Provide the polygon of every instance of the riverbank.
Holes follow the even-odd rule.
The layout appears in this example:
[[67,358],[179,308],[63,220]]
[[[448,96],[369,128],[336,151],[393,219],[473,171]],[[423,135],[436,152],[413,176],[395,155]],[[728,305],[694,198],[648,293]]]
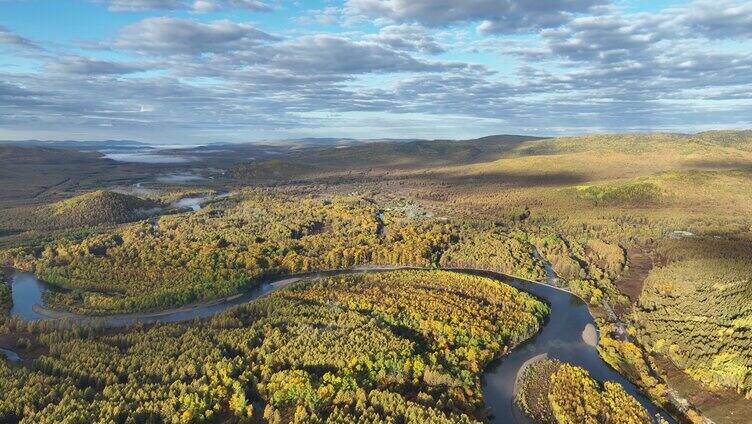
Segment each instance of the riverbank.
[[[588,371],[593,378],[599,381],[613,381],[619,384],[646,409],[651,416],[659,415],[669,423],[676,422],[673,418],[657,406],[635,385],[608,365],[600,356],[596,347],[584,342],[582,335],[588,325],[597,329],[588,304],[577,296],[567,290],[545,284],[516,278],[506,279],[502,278],[505,283],[534,295],[547,301],[551,309],[549,320],[540,333],[514,350],[501,361],[491,366],[484,375],[484,392],[488,398],[499,399],[509,399],[509,402],[489,404],[491,413],[498,422],[511,423],[520,423],[512,401],[514,394],[514,384],[519,370],[527,360],[543,353],[552,358],[578,366]],[[474,274],[488,276],[497,276],[501,275],[490,271],[464,270]]]
[[[114,313],[80,313],[52,308],[44,304],[43,292],[49,290],[60,290],[60,288],[37,278],[33,272],[9,268],[10,286],[16,288],[12,293],[14,307],[11,310],[11,315],[19,316],[28,321],[35,320],[67,320],[77,323],[87,323],[99,325],[108,321],[117,322],[116,326],[128,325],[142,321],[165,322],[173,322],[195,318],[190,314],[202,315],[201,310],[234,305],[252,300],[259,296],[306,278],[318,278],[338,273],[373,272],[414,269],[431,269],[409,266],[368,264],[350,268],[343,268],[284,275],[272,275],[260,278],[259,284],[245,291],[224,297],[191,303],[177,307],[151,311]],[[463,272],[461,268],[444,268],[445,270]],[[505,274],[498,274],[508,278],[523,279]],[[544,284],[530,281],[529,283]],[[568,293],[565,289],[557,288]]]
[[42,295],[44,291],[59,288],[37,278],[33,273],[11,268],[11,286],[17,289],[13,291],[14,303],[11,315],[19,316],[25,320],[67,320],[77,323],[87,323],[100,325],[104,322],[113,322],[116,327],[135,323],[172,322],[207,316],[219,312],[222,307],[228,307],[250,301],[261,295],[293,283],[301,279],[323,277],[338,273],[375,272],[405,269],[428,269],[406,266],[362,265],[354,268],[326,270],[284,275],[272,275],[260,278],[257,285],[245,291],[220,298],[192,303],[177,307],[151,311],[107,314],[84,314],[51,308],[45,305]]
[[513,406],[512,406],[514,417],[514,423],[519,424],[537,424],[522,410],[518,404],[518,399],[519,391],[522,385],[525,373],[529,368],[532,365],[542,360],[548,359],[548,354],[543,353],[527,360],[525,363],[524,362],[518,371],[515,380],[513,392]]
[[517,372],[515,379],[513,391],[513,395],[515,399],[517,398],[524,374],[528,367],[537,362],[544,359],[548,358],[548,353],[542,353],[529,359],[522,364]]
[[5,269],[0,268],[0,317],[9,314],[12,306],[12,289],[10,283],[6,279]]

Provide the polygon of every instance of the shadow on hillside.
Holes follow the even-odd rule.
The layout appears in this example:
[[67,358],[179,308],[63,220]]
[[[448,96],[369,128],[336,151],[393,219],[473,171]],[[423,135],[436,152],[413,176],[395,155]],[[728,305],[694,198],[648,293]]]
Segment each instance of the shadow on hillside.
[[459,175],[438,173],[428,176],[428,179],[438,183],[444,183],[453,186],[480,185],[497,185],[515,187],[536,187],[559,186],[566,186],[585,183],[589,180],[583,175],[570,172],[535,172],[515,173],[499,171],[492,171],[479,174],[469,175]]
[[684,162],[683,166],[704,170],[738,170],[748,172],[752,172],[752,161],[744,160],[738,160],[693,160]]
[[313,183],[338,185],[343,184],[392,183],[403,182],[418,186],[425,185],[451,187],[471,186],[476,187],[492,186],[499,187],[549,187],[568,186],[585,183],[589,181],[585,175],[569,172],[516,172],[491,171],[482,173],[469,175],[460,175],[444,172],[428,172],[420,174],[375,174],[363,173],[322,177],[292,181],[287,183]]
[[682,260],[703,259],[717,259],[736,260],[742,263],[748,263],[752,254],[752,240],[744,238],[737,237],[733,234],[726,234],[713,237],[707,237],[697,236],[666,240],[659,252],[659,264],[664,265],[669,262]]

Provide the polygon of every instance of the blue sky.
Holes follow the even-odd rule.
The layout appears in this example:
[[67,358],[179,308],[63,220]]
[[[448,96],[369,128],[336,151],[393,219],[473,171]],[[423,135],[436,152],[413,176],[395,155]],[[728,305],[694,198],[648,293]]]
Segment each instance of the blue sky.
[[0,139],[133,139],[162,143],[195,143],[323,136],[370,138],[390,137],[466,138],[498,133],[555,135],[591,132],[653,131],[691,132],[717,128],[750,128],[752,119],[752,2],[731,0],[668,1],[588,0],[353,0],[333,1],[237,0],[142,0],[0,1]]

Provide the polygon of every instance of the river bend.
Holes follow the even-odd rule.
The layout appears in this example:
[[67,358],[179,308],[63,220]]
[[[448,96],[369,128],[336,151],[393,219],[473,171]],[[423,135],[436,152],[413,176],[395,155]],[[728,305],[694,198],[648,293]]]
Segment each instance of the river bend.
[[[619,383],[647,409],[652,416],[659,414],[670,423],[676,422],[671,417],[651,403],[632,383],[608,366],[599,356],[595,347],[583,341],[582,334],[586,326],[595,324],[587,306],[582,300],[567,291],[545,284],[531,282],[488,271],[463,269],[453,271],[493,278],[545,300],[550,306],[551,311],[547,321],[539,333],[513,350],[509,354],[490,364],[483,376],[483,386],[484,396],[494,422],[507,423],[521,422],[520,416],[513,404],[513,391],[515,379],[522,364],[531,358],[544,353],[551,357],[583,367],[598,381],[611,380]],[[315,278],[361,272],[388,271],[396,268],[370,268],[362,269],[317,272],[277,278],[264,283],[249,291],[223,299],[158,312],[126,314],[97,317],[80,315],[48,309],[43,304],[42,293],[49,288],[47,284],[37,279],[32,273],[15,271],[10,275],[13,303],[11,314],[29,320],[65,319],[75,323],[117,327],[138,324],[169,323],[213,316],[231,307],[251,301],[303,278]]]

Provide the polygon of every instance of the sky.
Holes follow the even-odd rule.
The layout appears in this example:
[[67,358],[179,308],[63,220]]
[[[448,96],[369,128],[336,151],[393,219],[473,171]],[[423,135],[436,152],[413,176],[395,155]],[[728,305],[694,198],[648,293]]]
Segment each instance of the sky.
[[560,135],[598,132],[657,131],[689,132],[752,127],[752,1],[726,0],[671,1],[667,0],[333,0],[304,1],[265,0],[0,0],[0,139],[130,139],[158,143],[183,144],[314,137],[390,138],[469,138],[492,134]]

